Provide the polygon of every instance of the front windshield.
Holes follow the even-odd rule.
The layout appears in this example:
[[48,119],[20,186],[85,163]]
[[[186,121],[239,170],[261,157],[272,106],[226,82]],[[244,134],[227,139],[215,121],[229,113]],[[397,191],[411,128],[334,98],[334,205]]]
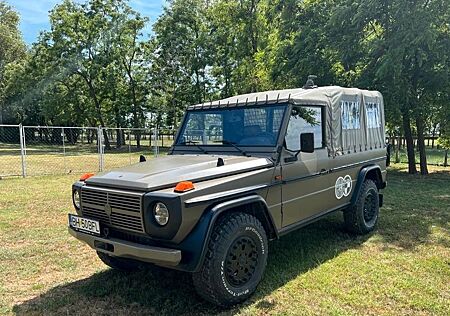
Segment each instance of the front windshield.
[[277,141],[286,106],[287,105],[276,105],[274,106],[266,106],[239,108],[237,107],[221,109],[201,110],[196,110],[188,112],[176,145],[225,145],[233,144],[243,146],[275,146]]

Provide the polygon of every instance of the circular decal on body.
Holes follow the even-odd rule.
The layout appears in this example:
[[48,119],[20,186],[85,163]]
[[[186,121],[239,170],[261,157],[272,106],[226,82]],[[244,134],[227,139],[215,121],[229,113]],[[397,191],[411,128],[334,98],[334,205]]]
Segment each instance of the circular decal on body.
[[340,199],[345,196],[345,197],[349,196],[350,193],[352,188],[352,181],[351,176],[347,175],[344,177],[340,177],[336,180],[335,189],[335,195],[337,199]]

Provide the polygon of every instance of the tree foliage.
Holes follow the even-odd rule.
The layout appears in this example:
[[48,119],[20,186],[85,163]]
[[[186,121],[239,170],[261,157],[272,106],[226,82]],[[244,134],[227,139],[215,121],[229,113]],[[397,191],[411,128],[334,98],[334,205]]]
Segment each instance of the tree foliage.
[[16,65],[21,59],[25,57],[25,45],[22,39],[21,34],[18,28],[19,24],[19,15],[11,7],[4,2],[0,0],[0,124],[5,123],[13,122],[13,118],[6,115],[5,103],[7,86],[14,70],[18,66]]
[[[131,9],[125,0],[87,0],[83,3],[65,0],[49,13],[51,29],[42,33],[25,56],[17,28],[17,16],[4,4],[0,6],[1,25],[9,25],[11,32],[0,32],[2,41],[10,44],[0,46],[0,71],[4,104],[13,119],[31,124],[94,125],[125,127],[155,126],[176,128],[187,105],[249,92],[302,86],[308,74],[316,74],[318,85],[341,85],[380,90],[385,98],[388,133],[393,136],[403,135],[407,142],[410,173],[416,173],[414,139],[417,135],[420,160],[420,172],[427,174],[424,135],[430,131],[445,131],[444,117],[450,105],[450,3],[446,0],[370,0],[170,0],[153,26],[153,33],[148,40],[142,33],[148,23],[147,19]],[[5,67],[4,46],[12,58],[11,66]],[[3,22],[8,11],[8,22]]]

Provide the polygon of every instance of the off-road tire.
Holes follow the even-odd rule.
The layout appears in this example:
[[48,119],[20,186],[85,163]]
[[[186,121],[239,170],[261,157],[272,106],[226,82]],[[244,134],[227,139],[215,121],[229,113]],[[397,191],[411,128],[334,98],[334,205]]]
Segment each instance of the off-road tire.
[[97,250],[97,254],[101,261],[105,264],[114,269],[127,272],[136,271],[142,269],[144,265],[138,261],[136,260],[111,256],[105,253],[98,251]]
[[346,229],[353,233],[362,235],[371,232],[375,227],[377,223],[379,215],[379,195],[377,185],[371,180],[366,178],[360,190],[355,204],[344,211],[344,218]]
[[220,306],[230,306],[243,301],[253,294],[262,278],[266,265],[268,253],[268,245],[266,233],[260,221],[253,216],[245,213],[231,213],[220,218],[214,227],[208,244],[204,261],[200,271],[193,274],[193,283],[199,295],[206,300]]

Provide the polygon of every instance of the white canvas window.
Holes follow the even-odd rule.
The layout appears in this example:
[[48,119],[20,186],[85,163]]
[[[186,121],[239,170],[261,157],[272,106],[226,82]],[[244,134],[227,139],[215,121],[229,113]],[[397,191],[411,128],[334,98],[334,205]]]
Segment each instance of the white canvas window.
[[360,111],[359,102],[343,101],[341,103],[341,116],[342,128],[343,130],[360,129]]
[[365,104],[367,116],[367,124],[368,128],[377,128],[381,127],[380,110],[380,108],[379,103],[366,102]]
[[285,135],[286,148],[292,151],[300,150],[300,134],[305,133],[314,133],[314,148],[317,149],[322,148],[324,143],[323,136],[322,107],[304,106],[293,107],[289,121],[286,136]]

